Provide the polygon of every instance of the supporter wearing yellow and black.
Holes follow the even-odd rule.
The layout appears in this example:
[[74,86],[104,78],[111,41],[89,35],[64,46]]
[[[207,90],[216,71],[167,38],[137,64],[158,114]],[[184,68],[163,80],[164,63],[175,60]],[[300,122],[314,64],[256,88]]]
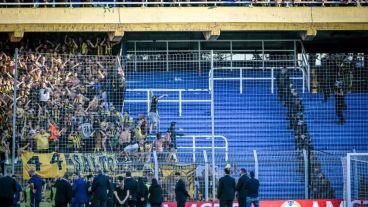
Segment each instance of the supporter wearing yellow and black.
[[49,148],[49,140],[50,134],[45,131],[44,129],[39,129],[41,130],[34,135],[34,139],[36,142],[36,148],[37,152],[47,152],[47,151]]

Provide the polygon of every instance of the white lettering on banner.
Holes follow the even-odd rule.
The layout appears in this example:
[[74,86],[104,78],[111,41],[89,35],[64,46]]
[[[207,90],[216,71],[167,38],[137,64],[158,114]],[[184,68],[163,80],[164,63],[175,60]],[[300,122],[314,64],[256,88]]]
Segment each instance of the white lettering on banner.
[[368,200],[365,200],[361,203],[364,205],[368,204]]
[[317,201],[313,201],[313,206],[311,207],[319,207],[319,205]]
[[334,207],[331,201],[326,201],[326,207]]
[[197,207],[197,204],[196,203],[192,203],[191,206],[192,207]]
[[162,203],[162,207],[169,207],[169,204],[164,203],[163,205]]
[[202,207],[212,207],[212,204],[210,203],[205,203],[200,206]]
[[340,203],[339,207],[345,207],[345,201],[344,201],[340,202]]
[[219,203],[215,203],[214,206],[215,207],[219,207],[221,205]]

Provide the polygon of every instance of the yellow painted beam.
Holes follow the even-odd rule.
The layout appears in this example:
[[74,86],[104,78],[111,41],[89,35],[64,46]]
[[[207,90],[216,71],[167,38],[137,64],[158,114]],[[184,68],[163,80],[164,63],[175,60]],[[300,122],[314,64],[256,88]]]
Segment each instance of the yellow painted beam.
[[219,7],[215,8],[201,7],[172,7],[168,8],[158,7],[145,7],[141,8],[114,8],[110,9],[100,8],[0,8],[0,32],[79,32],[106,32],[115,40],[121,38],[125,32],[173,31],[193,31],[204,32],[204,34],[209,34],[209,38],[216,38],[220,31],[293,31],[304,32],[309,38],[319,31],[364,30],[368,30],[368,7],[298,7],[292,8],[258,7],[249,8],[247,7]]

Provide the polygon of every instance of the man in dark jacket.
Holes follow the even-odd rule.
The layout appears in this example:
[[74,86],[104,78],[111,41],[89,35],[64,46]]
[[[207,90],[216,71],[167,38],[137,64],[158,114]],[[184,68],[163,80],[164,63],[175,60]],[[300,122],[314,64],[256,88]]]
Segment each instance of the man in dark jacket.
[[225,171],[225,176],[219,179],[218,193],[217,197],[220,201],[220,207],[232,207],[235,194],[236,186],[235,179],[230,176],[230,168],[225,168],[224,173]]
[[7,207],[11,207],[13,205],[13,201],[14,195],[16,191],[16,181],[12,178],[9,176],[2,176],[4,177],[0,177],[0,198],[1,206]]
[[238,181],[236,188],[238,201],[239,205],[239,207],[245,207],[246,205],[246,199],[247,193],[245,188],[246,182],[249,178],[248,176],[245,168],[241,168],[240,172],[240,176],[241,176]]
[[56,188],[55,201],[55,207],[67,207],[69,202],[70,203],[71,203],[72,195],[72,187],[68,181],[69,174],[67,173],[66,173],[63,178],[59,179],[55,182],[54,187]]
[[39,205],[42,199],[42,193],[46,184],[44,180],[36,174],[34,169],[30,169],[32,170],[29,170],[30,179],[28,182],[30,185],[31,191],[30,195],[31,207],[38,207],[41,205]]
[[97,166],[97,170],[98,174],[94,179],[92,184],[93,200],[93,206],[96,207],[106,207],[107,203],[107,197],[108,191],[110,188],[110,183],[108,177],[104,175],[101,168]]
[[260,185],[258,180],[256,179],[255,178],[255,174],[252,170],[250,173],[250,178],[246,183],[247,197],[248,195],[247,203],[246,207],[251,207],[252,202],[254,206],[255,207],[259,207],[259,202],[258,198],[259,186]]
[[135,179],[131,177],[131,172],[126,172],[126,178],[124,182],[125,188],[130,191],[129,192],[130,195],[128,199],[128,206],[130,207],[134,207],[136,206],[137,198],[137,192],[138,184],[136,180],[133,180]]
[[180,174],[181,173],[177,172],[175,174],[175,180],[177,181],[175,187],[175,193],[177,205],[177,207],[185,207],[185,204],[187,197],[190,197],[186,189],[184,181],[180,178]]
[[73,194],[73,198],[72,200],[73,206],[78,207],[84,206],[88,201],[88,185],[86,181],[82,178],[79,172],[76,172],[74,176],[75,176],[75,179],[72,188]]

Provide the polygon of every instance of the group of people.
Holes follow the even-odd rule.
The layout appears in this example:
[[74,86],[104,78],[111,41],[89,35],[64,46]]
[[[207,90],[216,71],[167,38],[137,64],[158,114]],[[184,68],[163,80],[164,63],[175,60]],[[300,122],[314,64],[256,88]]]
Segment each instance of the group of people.
[[[33,42],[26,39],[17,45],[20,49],[20,54],[17,62],[18,66],[17,89],[16,131],[17,160],[24,150],[42,153],[55,151],[60,152],[117,152],[120,158],[139,159],[145,162],[150,162],[150,156],[138,156],[138,154],[150,154],[154,149],[158,152],[169,152],[168,160],[176,162],[177,158],[175,153],[176,145],[176,123],[172,121],[166,133],[161,135],[159,131],[158,101],[165,96],[154,96],[152,93],[149,114],[139,113],[134,122],[128,111],[123,110],[126,90],[125,74],[122,61],[111,56],[102,56],[112,54],[112,43],[97,36],[95,41],[65,35],[64,42],[59,43],[51,38],[44,41]],[[14,71],[15,65],[12,44],[7,44],[0,43],[0,66],[0,135],[1,139],[0,154],[3,165],[8,164],[11,151],[9,146],[12,146],[12,121],[13,91],[15,76]],[[156,138],[152,143],[148,143],[148,137],[152,133]]]
[[288,111],[287,115],[289,122],[289,129],[293,130],[295,144],[297,153],[297,157],[299,166],[299,171],[304,173],[304,156],[303,151],[305,150],[307,154],[311,170],[311,179],[309,185],[313,198],[334,198],[335,196],[333,189],[330,182],[328,178],[323,174],[320,161],[318,159],[314,154],[310,136],[309,136],[307,124],[304,119],[303,112],[304,114],[304,106],[302,100],[298,95],[297,91],[290,79],[288,72],[286,68],[282,68],[277,77],[278,95],[280,100],[283,105],[287,107]]
[[353,70],[362,67],[362,61],[354,60],[358,58],[354,56],[350,56],[334,54],[329,55],[325,54],[317,55],[315,64],[320,91],[323,93],[323,99],[326,103],[332,93],[335,95],[335,106],[337,119],[339,124],[344,124],[345,122],[344,112],[347,108],[345,100],[345,96],[349,91],[353,90]]
[[[75,207],[146,207],[148,203],[153,207],[161,207],[164,200],[163,191],[159,182],[156,178],[152,178],[151,183],[148,183],[142,176],[137,179],[133,178],[131,172],[127,172],[125,177],[120,176],[115,178],[105,176],[102,170],[97,169],[97,173],[94,177],[91,175],[84,177],[77,172],[72,174],[66,173],[62,178],[58,178],[48,185],[47,182],[38,175],[31,169],[29,173],[30,178],[24,190],[14,177],[8,176],[0,176],[0,196],[1,206],[6,207],[20,207],[21,202],[24,206],[33,207],[39,207],[41,202],[48,201],[48,206],[59,207],[66,207],[70,206]],[[189,195],[186,189],[185,183],[181,177],[179,172],[175,172],[175,195],[178,207],[185,207],[185,203]],[[48,198],[45,197],[47,188],[50,192]]]
[[234,178],[230,174],[230,168],[228,165],[224,170],[225,175],[219,179],[219,182],[217,192],[217,197],[220,203],[220,207],[232,207],[234,201],[235,195],[237,195],[238,205],[240,207],[249,207],[253,204],[254,207],[259,207],[259,201],[258,197],[260,184],[258,180],[255,178],[255,174],[252,170],[250,173],[250,179],[245,168],[241,168],[240,173],[240,177],[237,183]]

